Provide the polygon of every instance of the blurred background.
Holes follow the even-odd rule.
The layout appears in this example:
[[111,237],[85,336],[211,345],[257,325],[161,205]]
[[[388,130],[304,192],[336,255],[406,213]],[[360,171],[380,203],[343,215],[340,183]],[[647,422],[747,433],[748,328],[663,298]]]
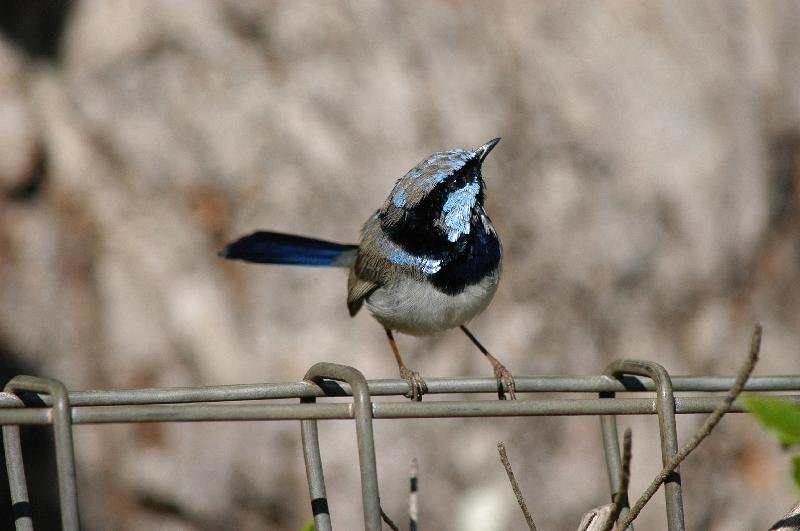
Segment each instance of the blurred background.
[[[318,360],[354,365],[369,378],[395,378],[397,370],[380,327],[364,311],[352,320],[345,309],[346,275],[340,270],[266,267],[222,262],[215,254],[227,240],[260,227],[350,242],[399,177],[433,151],[503,139],[484,165],[490,214],[504,242],[504,277],[493,304],[471,327],[514,374],[598,374],[611,359],[634,356],[660,362],[673,374],[733,374],[744,357],[754,319],[766,325],[759,374],[800,373],[800,5],[793,1],[565,2],[359,2],[163,0],[6,0],[0,8],[0,375],[27,373],[60,379],[71,389],[296,381]],[[299,530],[310,515],[297,422],[75,427],[82,520],[88,530]],[[376,421],[382,502],[389,515],[404,521],[408,461],[419,457],[422,529],[504,530],[524,527],[494,446],[504,439],[539,529],[575,529],[583,513],[609,500],[597,418]],[[796,501],[788,477],[788,458],[749,418],[731,415],[682,467],[688,529],[747,530],[767,527]],[[320,426],[334,525],[341,530],[361,527],[355,438],[350,423],[331,421]],[[398,337],[407,362],[426,376],[489,376],[488,364],[461,333],[431,338]],[[28,430],[25,437],[33,504],[43,529],[57,528],[53,457],[46,430]],[[634,430],[633,497],[639,494],[660,467],[656,420],[621,419]],[[641,516],[641,529],[665,528],[660,493]],[[681,417],[678,430],[685,440],[702,417]]]

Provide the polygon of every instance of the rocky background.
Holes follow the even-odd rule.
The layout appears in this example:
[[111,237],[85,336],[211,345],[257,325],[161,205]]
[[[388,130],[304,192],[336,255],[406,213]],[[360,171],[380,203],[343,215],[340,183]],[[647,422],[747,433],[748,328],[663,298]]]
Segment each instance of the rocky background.
[[[399,177],[430,152],[504,137],[485,165],[489,211],[505,245],[505,274],[495,301],[472,329],[517,374],[597,374],[612,358],[633,357],[658,361],[674,374],[732,374],[744,355],[754,318],[766,324],[759,374],[800,372],[800,5],[792,1],[734,2],[361,2],[162,0],[7,0],[0,9],[0,372],[5,379],[22,372],[58,378],[71,389],[297,381],[314,362],[326,360],[353,365],[373,379],[397,375],[383,332],[366,314],[349,319],[344,304],[346,278],[342,271],[260,267],[220,261],[214,253],[230,238],[261,227],[350,242]],[[88,530],[299,530],[310,516],[297,424],[288,422],[77,427],[75,431],[83,524]],[[421,460],[422,529],[499,530],[524,528],[495,449],[496,440],[504,439],[540,529],[574,529],[584,511],[609,501],[597,418],[377,421],[376,432],[383,504],[398,521],[405,512],[406,469],[412,455]],[[682,468],[688,529],[765,529],[794,502],[785,454],[745,416],[730,416]],[[348,423],[330,422],[320,426],[335,528],[356,529],[361,525],[354,435]],[[399,337],[407,361],[427,376],[489,375],[488,365],[461,333],[426,339]],[[33,502],[42,529],[57,528],[51,450],[45,429],[25,433]],[[660,466],[655,419],[624,419],[634,429],[633,496],[638,495]],[[664,529],[663,502],[657,497],[641,517],[641,529]],[[679,418],[683,440],[703,418]]]

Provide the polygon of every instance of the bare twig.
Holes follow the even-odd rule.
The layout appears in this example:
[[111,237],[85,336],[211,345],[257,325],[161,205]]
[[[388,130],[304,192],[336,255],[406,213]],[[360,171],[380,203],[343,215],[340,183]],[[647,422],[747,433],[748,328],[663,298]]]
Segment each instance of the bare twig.
[[418,462],[416,458],[411,459],[409,474],[410,478],[409,493],[409,516],[410,522],[409,527],[410,531],[417,531],[418,527]]
[[519,506],[522,511],[530,531],[536,531],[536,527],[533,520],[515,477],[514,473],[506,452],[505,444],[502,441],[497,443],[497,447],[501,461],[507,473],[513,491],[516,497]]
[[756,323],[751,339],[749,354],[747,359],[741,368],[733,385],[717,408],[711,414],[691,438],[664,467],[633,506],[623,522],[619,524],[619,529],[626,529],[652,497],[661,485],[680,464],[711,432],[722,418],[743,389],[758,360],[763,328],[760,323]]
[[[615,493],[612,500],[611,511],[601,531],[611,531],[622,510],[628,504],[628,489],[630,478],[630,469],[632,454],[632,434],[630,428],[626,428],[623,438],[623,447],[622,464],[619,490]],[[619,529],[626,529],[623,526]]]
[[397,526],[389,517],[384,511],[381,506],[380,512],[381,512],[381,519],[389,526],[392,531],[399,531],[399,528]]

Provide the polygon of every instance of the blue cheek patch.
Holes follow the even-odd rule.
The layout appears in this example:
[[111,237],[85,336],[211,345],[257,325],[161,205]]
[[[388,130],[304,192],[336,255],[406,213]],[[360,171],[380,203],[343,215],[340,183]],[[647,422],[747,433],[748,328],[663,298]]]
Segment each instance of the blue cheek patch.
[[448,229],[448,240],[454,242],[463,234],[469,234],[470,230],[470,221],[472,209],[475,205],[480,188],[478,183],[473,182],[465,186],[450,193],[443,207],[443,211],[445,214],[444,224]]

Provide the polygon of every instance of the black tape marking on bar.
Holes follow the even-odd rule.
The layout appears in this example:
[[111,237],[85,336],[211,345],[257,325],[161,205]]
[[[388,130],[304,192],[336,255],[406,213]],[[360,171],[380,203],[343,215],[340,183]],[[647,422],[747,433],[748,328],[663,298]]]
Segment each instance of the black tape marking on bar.
[[21,518],[32,518],[32,511],[30,502],[25,502],[17,502],[12,505],[12,512],[15,521]]
[[318,498],[311,500],[311,507],[313,516],[317,516],[319,514],[329,514],[329,509],[328,505],[327,498]]

